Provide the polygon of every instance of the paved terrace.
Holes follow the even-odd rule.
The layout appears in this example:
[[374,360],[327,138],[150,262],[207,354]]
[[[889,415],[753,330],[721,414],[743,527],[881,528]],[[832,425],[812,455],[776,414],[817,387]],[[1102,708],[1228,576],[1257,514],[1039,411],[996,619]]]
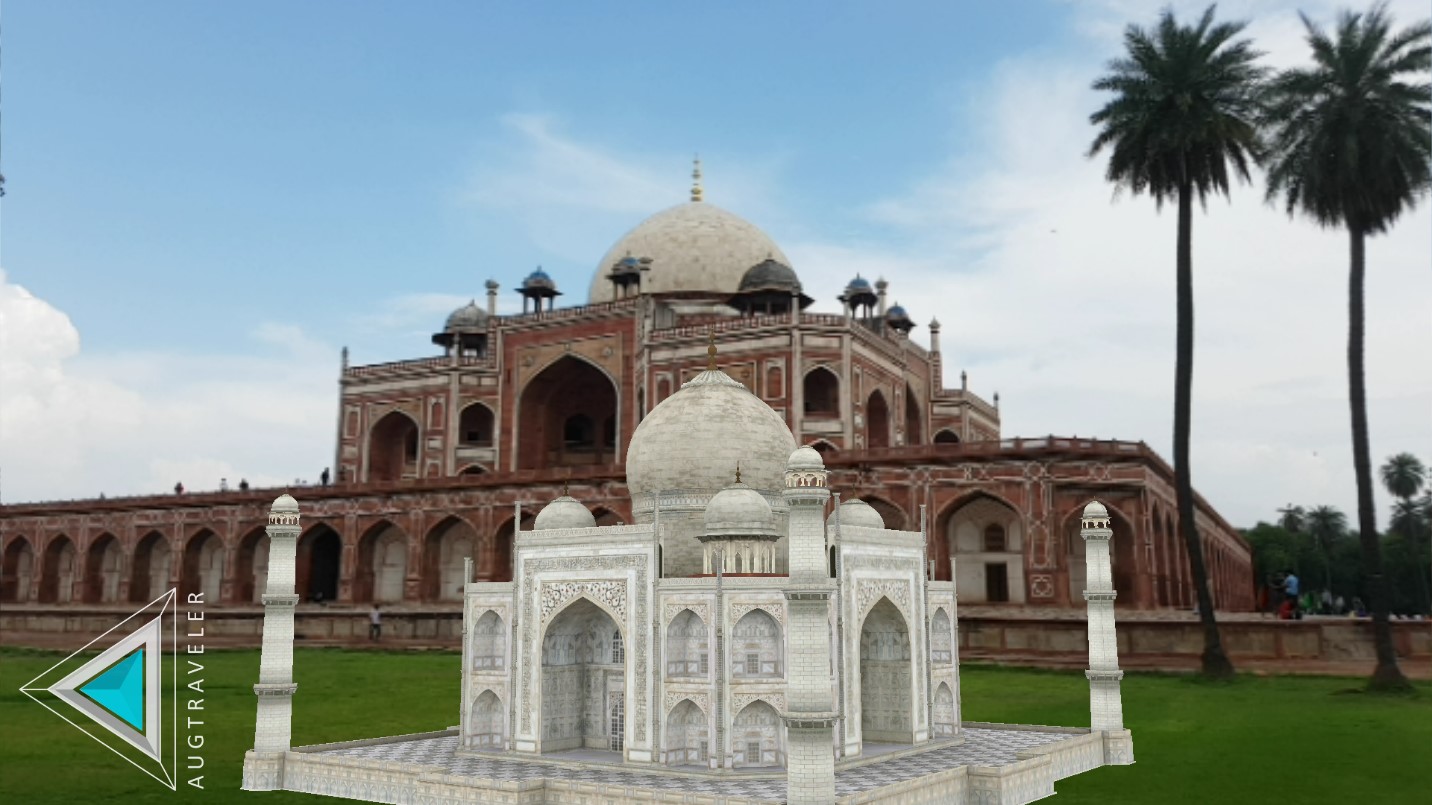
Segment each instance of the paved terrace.
[[[433,773],[471,778],[475,781],[515,782],[542,779],[604,784],[621,787],[695,793],[783,803],[787,794],[784,773],[759,779],[722,779],[724,775],[696,772],[674,773],[662,770],[645,770],[590,762],[589,753],[575,755],[588,762],[563,763],[563,752],[535,760],[498,752],[487,756],[456,753],[459,739],[455,736],[425,737],[362,746],[310,747],[293,750],[307,755],[412,764],[415,775]],[[999,729],[991,726],[964,728],[965,743],[860,762],[859,758],[837,766],[836,794],[843,797],[964,766],[1001,767],[1020,762],[1019,752],[1085,736],[1086,732],[1062,731],[1036,727]]]

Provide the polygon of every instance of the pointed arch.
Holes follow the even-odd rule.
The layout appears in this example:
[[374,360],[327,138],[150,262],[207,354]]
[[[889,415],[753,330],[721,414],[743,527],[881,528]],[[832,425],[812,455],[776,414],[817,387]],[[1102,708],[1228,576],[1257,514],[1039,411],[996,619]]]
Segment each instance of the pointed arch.
[[3,574],[0,574],[0,601],[12,603],[24,603],[30,599],[35,571],[35,552],[28,539],[22,535],[17,535],[6,543],[3,555]]
[[955,710],[955,698],[949,685],[942,681],[936,688],[933,699],[933,717],[932,732],[935,737],[947,738],[954,737],[957,733],[957,722]]
[[860,627],[859,680],[859,707],[862,741],[914,743],[914,680],[909,627],[898,607],[887,596],[881,596],[865,616]]
[[865,406],[866,438],[866,447],[871,449],[886,448],[891,445],[891,426],[889,408],[884,395],[880,390],[876,388],[868,397]]
[[123,552],[117,537],[105,531],[92,541],[86,553],[84,568],[83,602],[88,603],[111,603],[119,600],[119,592],[123,569]]
[[328,523],[320,521],[309,525],[297,541],[296,560],[295,591],[303,601],[333,602],[338,600],[342,570],[343,539],[337,530]]
[[494,431],[495,417],[493,411],[484,401],[473,401],[463,407],[460,414],[458,440],[459,446],[474,447],[491,447],[494,442]]
[[[1135,606],[1136,559],[1135,531],[1128,516],[1122,509],[1109,501],[1101,498],[1110,516],[1109,526],[1113,533],[1110,543],[1110,555],[1113,584],[1118,595],[1116,607]],[[1069,600],[1074,603],[1082,603],[1087,579],[1085,543],[1081,536],[1083,502],[1066,515],[1062,532],[1066,550],[1060,552],[1067,570]]]
[[504,727],[505,709],[500,698],[490,687],[482,691],[474,700],[470,712],[468,729],[469,733],[469,745],[476,748],[503,748],[505,741],[505,732]]
[[805,417],[816,418],[838,418],[840,414],[840,380],[838,375],[828,367],[822,365],[813,368],[806,372],[802,379],[803,398],[804,402],[803,410]]
[[959,444],[961,440],[957,432],[949,428],[944,428],[937,432],[933,440],[934,444]]
[[729,651],[731,656],[733,677],[744,678],[779,677],[783,675],[782,662],[784,657],[782,629],[774,617],[763,609],[755,608],[737,620],[731,634]]
[[[491,539],[484,543],[476,561],[478,580],[502,582],[513,580],[513,548],[516,530],[514,517],[507,517],[495,530]],[[535,514],[524,511],[521,523],[521,531],[531,530],[535,521]]]
[[939,665],[949,665],[953,663],[953,624],[944,607],[937,607],[931,619],[931,626],[929,643],[932,663]]
[[621,638],[621,626],[611,612],[589,596],[579,595],[562,607],[542,628],[540,645],[541,667],[541,685],[538,709],[541,727],[540,751],[544,753],[582,747],[620,750],[626,742],[625,695],[625,658]]
[[265,529],[262,525],[251,529],[240,538],[236,555],[236,571],[235,575],[237,587],[234,596],[235,603],[260,603],[266,588],[268,563],[268,542]]
[[366,481],[387,482],[418,477],[418,462],[420,447],[420,424],[405,411],[395,409],[385,414],[375,422],[369,430]]
[[[1026,599],[1024,547],[1025,529],[1023,518],[1018,508],[998,494],[985,490],[979,490],[948,503],[936,519],[937,528],[948,556],[956,557],[955,566],[959,577],[955,580],[962,599],[977,603],[1023,603]],[[949,567],[948,559],[942,565]]]
[[705,765],[712,734],[710,717],[690,698],[683,698],[668,711],[664,739],[664,753],[667,765]]
[[476,620],[473,631],[471,664],[474,671],[491,670],[499,670],[506,667],[506,628],[502,618],[495,610],[488,609]]
[[905,389],[905,444],[910,445],[919,445],[924,443],[924,411],[911,385],[907,382]]
[[152,601],[169,588],[173,569],[173,552],[166,536],[158,530],[150,530],[137,542],[131,562],[130,602],[137,603]]
[[731,739],[733,766],[750,768],[784,766],[786,762],[786,751],[781,721],[777,711],[769,702],[763,699],[755,699],[738,712],[732,722]]
[[50,539],[45,548],[42,561],[42,569],[39,596],[40,603],[68,603],[73,600],[74,586],[78,573],[78,555],[73,541],[65,535],[61,534]]
[[687,608],[678,613],[667,626],[665,656],[667,660],[667,676],[708,678],[710,671],[710,653],[708,628],[703,619],[691,609]]
[[467,520],[455,514],[450,514],[434,525],[428,532],[424,540],[422,574],[422,598],[428,601],[458,601],[462,600],[467,579],[465,575],[465,560],[474,557],[477,544],[477,532]]
[[203,595],[202,601],[208,604],[224,603],[222,599],[222,584],[225,574],[226,551],[222,537],[210,528],[202,528],[192,534],[185,544],[181,569],[180,595],[186,600],[191,600],[188,596]]
[[388,520],[384,519],[375,523],[364,532],[358,543],[358,571],[355,581],[355,591],[354,600],[358,602],[399,602],[405,599],[409,541],[406,532]]
[[[533,375],[518,395],[516,460],[518,469],[535,469],[559,466],[600,465],[616,461],[620,434],[619,384],[607,370],[584,356],[567,353],[548,364]],[[601,431],[609,418],[613,424],[610,441]]]

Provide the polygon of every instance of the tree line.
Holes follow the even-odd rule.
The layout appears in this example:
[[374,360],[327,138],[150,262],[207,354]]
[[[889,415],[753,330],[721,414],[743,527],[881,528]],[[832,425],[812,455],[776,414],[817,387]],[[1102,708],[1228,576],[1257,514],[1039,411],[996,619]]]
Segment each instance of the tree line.
[[[1368,600],[1369,589],[1361,569],[1361,545],[1344,512],[1328,505],[1306,506],[1290,504],[1279,509],[1276,522],[1262,522],[1242,532],[1252,548],[1256,579],[1264,586],[1278,574],[1292,570],[1299,578],[1303,588],[1316,594],[1324,590],[1346,602]],[[1432,615],[1432,488],[1427,488],[1427,466],[1410,453],[1401,453],[1388,459],[1379,470],[1384,489],[1395,500],[1390,511],[1388,530],[1380,534],[1389,609],[1392,616]]]
[[1396,32],[1383,4],[1365,13],[1343,11],[1330,32],[1303,14],[1309,65],[1275,72],[1261,65],[1251,40],[1239,38],[1247,23],[1217,22],[1211,5],[1194,25],[1181,24],[1168,9],[1151,29],[1129,24],[1124,35],[1124,51],[1091,86],[1113,95],[1089,120],[1098,129],[1088,156],[1108,152],[1106,179],[1119,190],[1151,195],[1157,207],[1176,203],[1176,324],[1173,451],[1179,526],[1189,557],[1205,641],[1201,672],[1215,678],[1231,678],[1235,672],[1221,643],[1203,552],[1196,532],[1189,451],[1194,349],[1194,305],[1192,259],[1193,203],[1205,210],[1209,195],[1230,195],[1231,179],[1252,184],[1252,169],[1262,167],[1267,202],[1282,204],[1290,216],[1300,213],[1323,227],[1345,230],[1349,243],[1347,368],[1352,461],[1356,479],[1357,568],[1372,616],[1377,663],[1368,689],[1407,692],[1412,688],[1398,666],[1388,619],[1392,603],[1375,511],[1364,372],[1366,239],[1384,233],[1428,191],[1432,152],[1432,89],[1427,73],[1432,64],[1432,22],[1424,20]]

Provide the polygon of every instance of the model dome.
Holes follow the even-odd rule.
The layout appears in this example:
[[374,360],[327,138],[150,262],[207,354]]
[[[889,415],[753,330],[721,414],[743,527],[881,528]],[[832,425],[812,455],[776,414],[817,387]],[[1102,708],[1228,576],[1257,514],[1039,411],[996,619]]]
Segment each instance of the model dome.
[[285,493],[276,498],[271,507],[271,511],[288,512],[299,512],[297,501],[289,494]]
[[756,490],[773,491],[783,488],[787,460],[796,444],[783,418],[741,384],[719,370],[710,369],[699,374],[650,411],[634,431],[626,457],[627,484],[633,498],[670,489],[712,494],[728,486],[738,463],[745,483]]
[[795,471],[813,471],[825,469],[823,459],[819,452],[809,445],[802,445],[792,452],[787,461],[788,469]]
[[709,537],[720,536],[776,536],[772,521],[772,508],[761,493],[743,483],[738,482],[717,493],[706,506],[704,515],[705,535]]
[[546,530],[576,528],[591,528],[596,526],[595,517],[581,502],[570,496],[565,495],[553,500],[539,512],[534,521],[534,530]]
[[1106,507],[1101,503],[1097,501],[1092,501],[1084,507],[1083,518],[1108,518],[1108,513]]
[[628,232],[611,247],[598,263],[590,288],[589,303],[612,301],[616,298],[611,276],[611,267],[630,254],[651,259],[650,268],[642,278],[642,292],[647,293],[698,292],[736,294],[748,270],[769,258],[785,265],[791,262],[768,235],[742,218],[709,203],[692,201],[656,213]]
[[[844,502],[839,508],[840,525],[880,529],[886,528],[883,518],[876,510],[863,500],[853,499]],[[835,523],[836,511],[827,517],[827,525],[832,527]]]

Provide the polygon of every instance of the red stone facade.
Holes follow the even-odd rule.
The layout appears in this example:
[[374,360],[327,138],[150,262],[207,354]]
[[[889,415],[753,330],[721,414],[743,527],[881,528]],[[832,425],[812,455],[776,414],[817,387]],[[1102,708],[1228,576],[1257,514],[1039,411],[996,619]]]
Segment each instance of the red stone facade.
[[[1082,607],[1083,546],[1077,535],[1078,513],[1092,497],[1105,502],[1114,518],[1114,579],[1122,607],[1192,607],[1191,577],[1179,539],[1170,468],[1142,443],[1058,439],[1000,440],[998,409],[965,388],[943,388],[938,329],[928,351],[886,323],[883,282],[877,315],[803,313],[798,292],[784,308],[765,299],[762,314],[731,316],[720,294],[629,295],[610,302],[501,317],[469,307],[464,330],[452,323],[435,337],[445,355],[376,365],[342,367],[334,486],[290,489],[302,506],[305,528],[298,554],[299,594],[347,603],[458,600],[469,556],[476,580],[502,580],[508,576],[516,501],[530,514],[568,485],[606,524],[631,519],[622,469],[626,447],[642,416],[705,366],[713,343],[719,366],[783,415],[800,443],[816,445],[832,468],[832,489],[871,501],[892,528],[917,529],[926,512],[935,579],[958,578],[961,600]],[[44,603],[146,601],[171,585],[237,606],[257,601],[266,562],[263,528],[267,506],[281,489],[4,506],[0,508],[3,566],[0,600]],[[1253,584],[1249,546],[1210,506],[1200,500],[1197,523],[1221,608],[1252,609]]]

